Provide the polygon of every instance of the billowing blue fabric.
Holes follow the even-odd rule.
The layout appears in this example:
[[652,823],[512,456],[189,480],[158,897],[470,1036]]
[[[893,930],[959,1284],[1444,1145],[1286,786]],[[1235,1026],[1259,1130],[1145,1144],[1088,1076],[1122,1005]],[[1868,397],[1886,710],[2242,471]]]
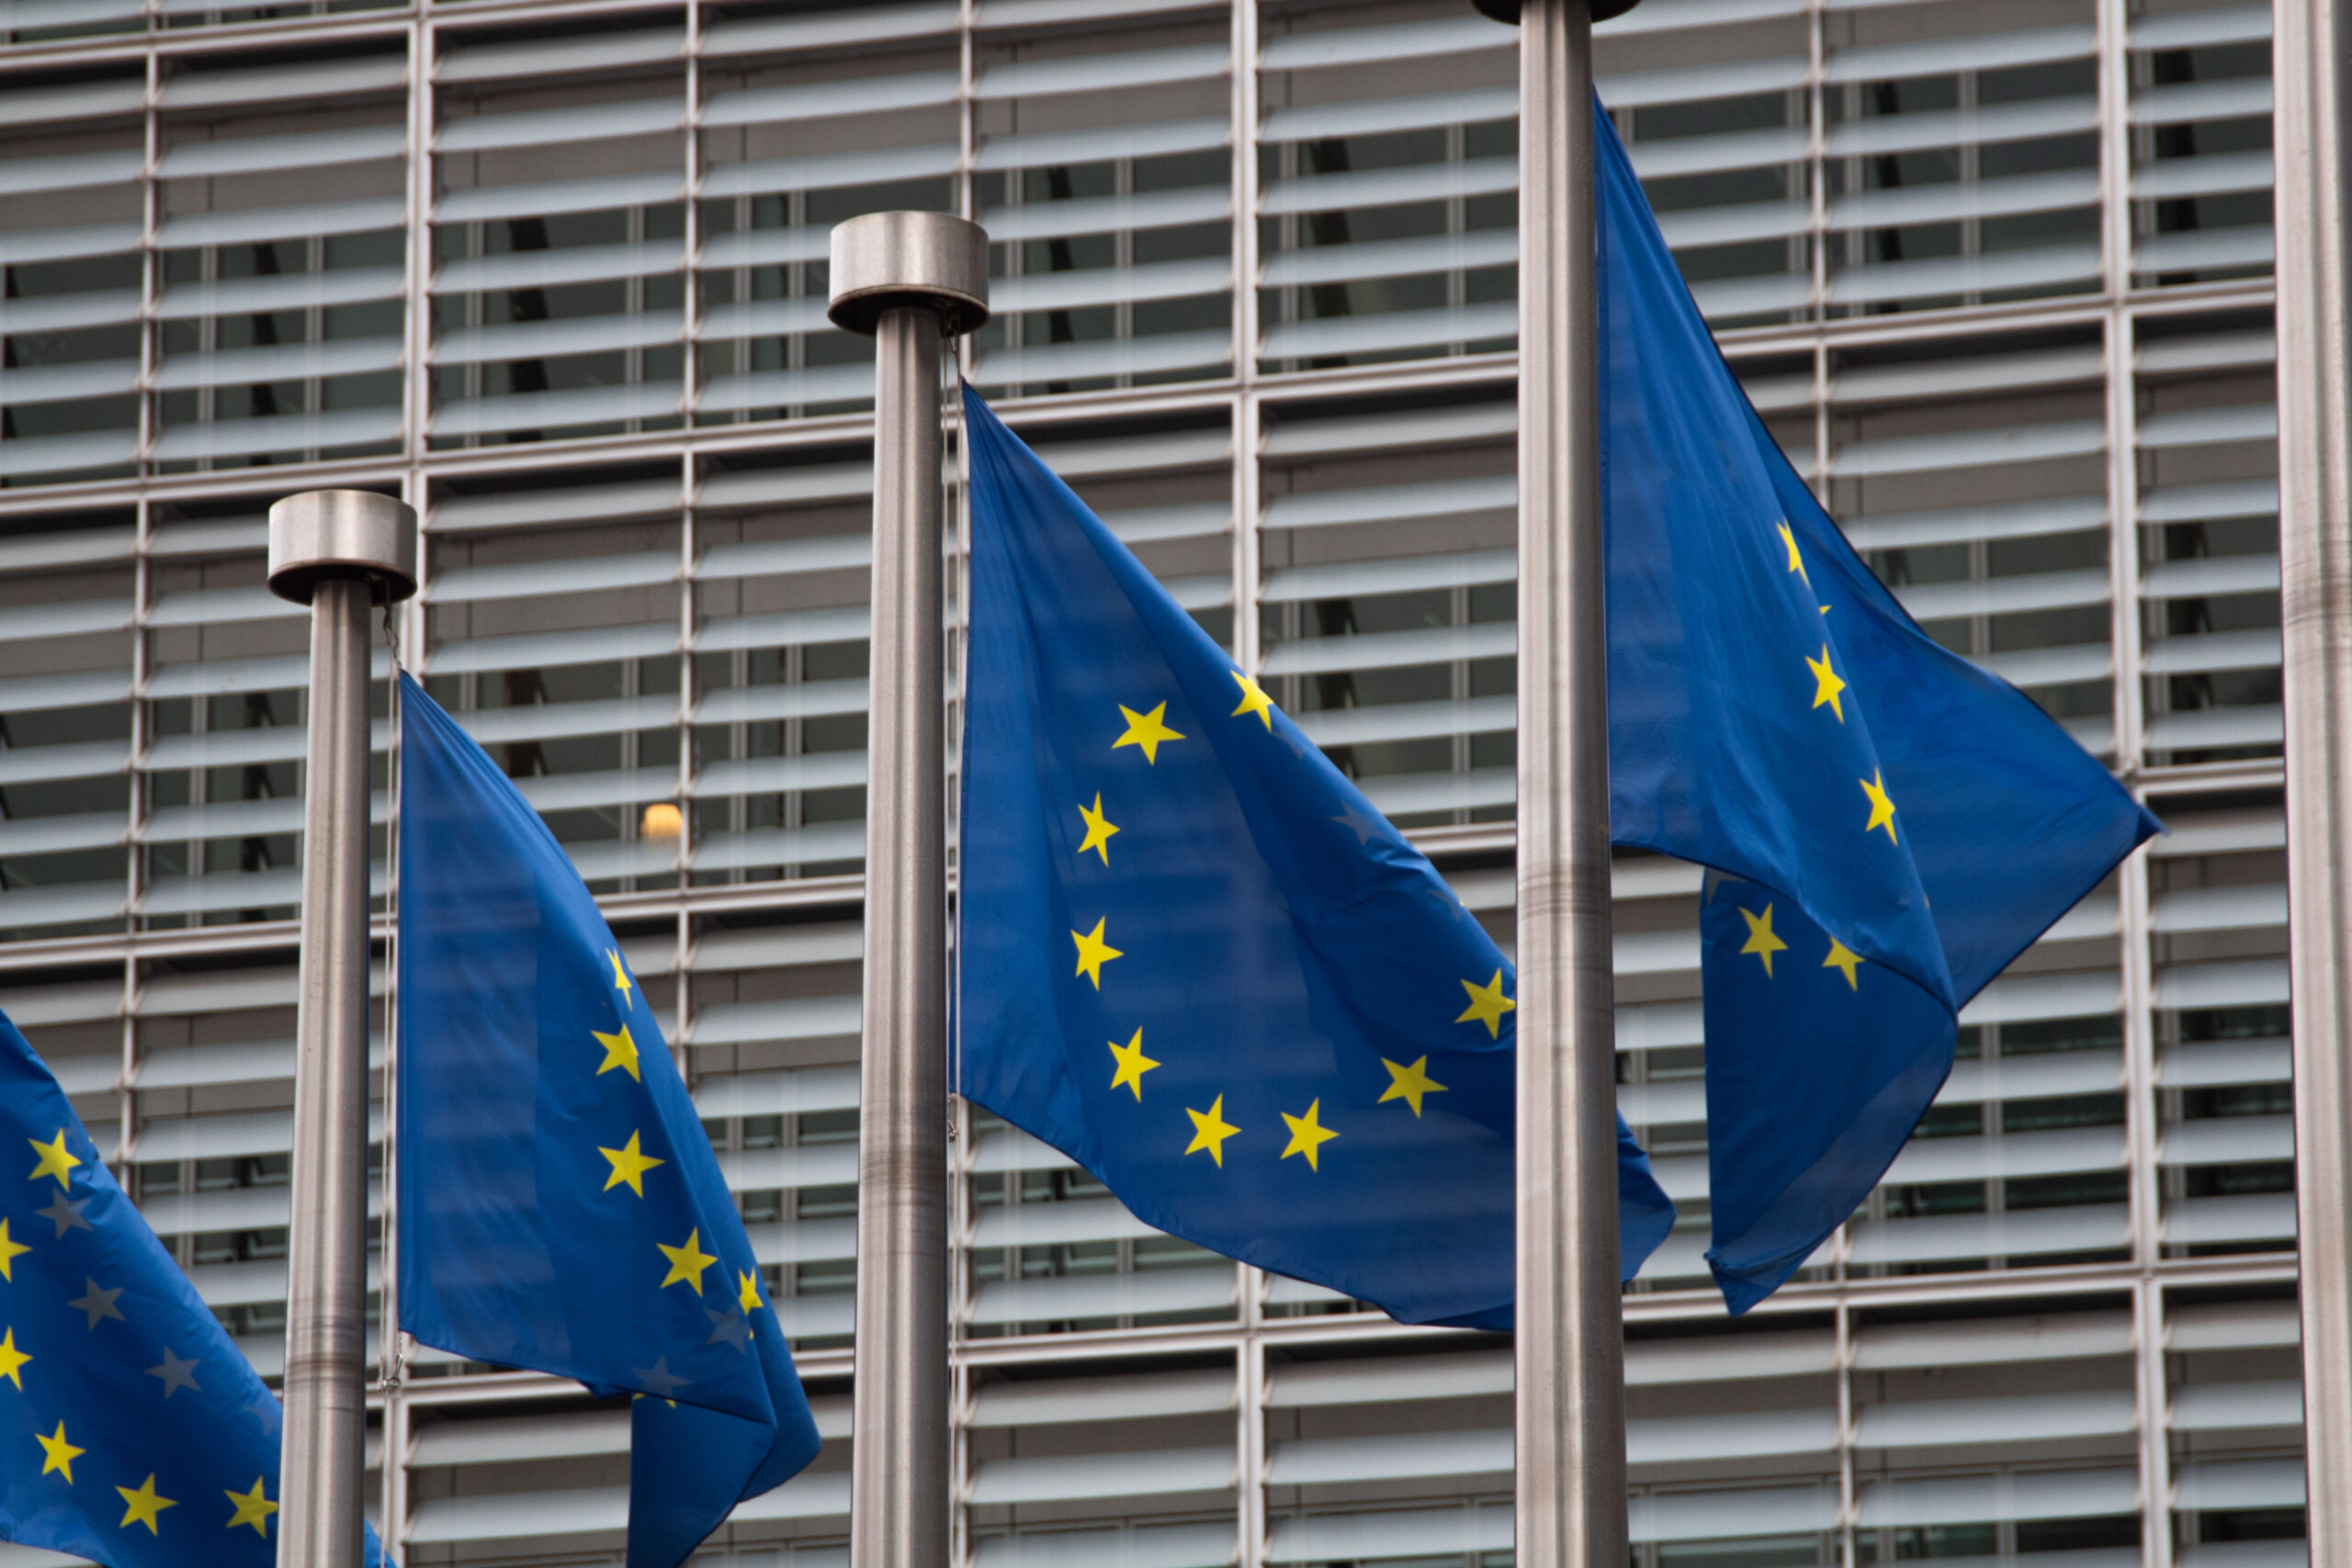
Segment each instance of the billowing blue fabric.
[[815,1457],[820,1439],[732,1196],[655,1019],[570,859],[511,783],[422,688],[403,676],[399,943],[399,1259],[401,1326],[422,1342],[470,1359],[574,1378],[599,1393],[637,1392],[632,1422],[628,1568],[675,1568],[739,1502],[778,1486]]
[[[972,478],[972,581],[961,832],[960,1017],[966,1094],[1080,1162],[1148,1224],[1216,1251],[1378,1304],[1403,1321],[1508,1326],[1513,1295],[1513,1051],[1511,965],[1439,876],[1278,709],[1258,708],[1229,659],[1073,494],[966,389]],[[1630,1278],[1671,1226],[1673,1212],[1621,1121],[1619,1178],[1623,1273]],[[1083,974],[1086,938],[1118,951]],[[1090,814],[1117,829],[1089,849]],[[1176,737],[1120,745],[1123,735],[1164,729]]]
[[[0,1016],[0,1540],[79,1556],[115,1568],[275,1568],[281,1406],[113,1179],[58,1084],[14,1025]],[[384,1557],[371,1529],[367,1536],[368,1562],[380,1565]]]
[[[1598,108],[1602,457],[1607,535],[1612,831],[1617,839],[1714,867],[1702,922],[1713,1272],[1733,1311],[1746,1310],[1792,1273],[1877,1182],[1950,1071],[1957,1010],[2160,825],[2028,698],[1927,638],[1854,553],[1755,417],[1686,290],[1610,121]],[[1770,908],[1770,935],[1759,941],[1749,922]],[[1883,790],[1893,818],[1875,810],[1871,789]]]

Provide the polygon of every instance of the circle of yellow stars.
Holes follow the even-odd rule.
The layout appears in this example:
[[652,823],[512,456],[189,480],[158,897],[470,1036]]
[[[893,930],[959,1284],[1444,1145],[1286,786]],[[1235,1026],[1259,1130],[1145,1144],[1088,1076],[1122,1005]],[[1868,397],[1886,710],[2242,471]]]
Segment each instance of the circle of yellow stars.
[[[82,1214],[88,1200],[71,1200],[74,1173],[86,1163],[69,1149],[67,1130],[60,1127],[50,1140],[27,1139],[37,1158],[26,1179],[36,1184],[54,1180],[62,1196],[43,1215],[54,1219],[60,1237],[72,1228],[91,1228]],[[182,1503],[160,1490],[159,1472],[151,1470],[137,1485],[112,1485],[124,1507],[116,1528],[126,1530],[141,1528],[160,1539],[163,1514]],[[74,1465],[91,1450],[74,1441],[62,1418],[46,1434],[37,1429],[30,1435],[42,1456],[38,1477],[55,1476],[58,1484],[71,1488],[78,1484]],[[249,1527],[266,1540],[268,1519],[281,1506],[267,1497],[266,1475],[257,1474],[247,1491],[222,1490],[231,1508],[224,1528]],[[91,1332],[102,1322],[125,1318],[117,1303],[125,1287],[105,1287],[85,1275],[84,1297],[66,1304],[86,1313]],[[201,1389],[196,1375],[198,1359],[181,1357],[166,1346],[162,1364],[146,1371],[163,1382],[161,1397],[168,1401],[180,1388]],[[24,1370],[38,1359],[17,1344],[14,1325],[0,1325],[0,1379],[25,1393]],[[15,1261],[35,1248],[12,1237],[9,1219],[0,1216],[0,1280],[13,1283]]]
[[[1850,683],[1836,672],[1830,644],[1825,639],[1818,657],[1804,655],[1804,663],[1814,681],[1813,710],[1828,707],[1838,725],[1845,722],[1842,702]],[[1773,955],[1788,951],[1789,944],[1772,928],[1773,906],[1768,902],[1760,913],[1741,907],[1739,910],[1748,932],[1738,954],[1758,957],[1768,979],[1773,976]],[[1891,846],[1900,844],[1895,825],[1896,809],[1886,788],[1883,770],[1874,770],[1871,778],[1857,780],[1868,809],[1862,831],[1866,834],[1883,830]],[[1833,935],[1821,966],[1839,971],[1851,990],[1859,991],[1859,967],[1866,961]],[[1786,570],[1812,588],[1792,527],[1784,517],[1774,525],[1786,553]],[[1831,607],[1823,604],[1819,610],[1826,615]]]
[[[640,1048],[630,1030],[628,1017],[641,994],[617,949],[606,949],[605,955],[612,969],[611,988],[617,993],[616,1010],[620,1015],[612,1032],[591,1029],[588,1033],[604,1053],[592,1076],[600,1078],[617,1070],[640,1086],[644,1080]],[[624,1188],[639,1201],[647,1198],[647,1176],[671,1164],[670,1160],[645,1151],[641,1128],[633,1128],[618,1147],[597,1145],[596,1151],[608,1167],[602,1192]],[[665,1267],[658,1289],[684,1285],[697,1298],[705,1295],[705,1275],[721,1261],[718,1253],[704,1249],[698,1224],[677,1245],[654,1241]],[[738,1286],[736,1300],[745,1321],[763,1304],[755,1270],[735,1270]],[[664,1397],[684,1382],[668,1373],[664,1358],[656,1361],[656,1395]],[[731,1317],[727,1321],[740,1342],[749,1332]]]
[[[1169,700],[1143,708],[1116,704],[1124,727],[1111,741],[1110,750],[1137,750],[1146,766],[1157,766],[1160,748],[1190,739],[1168,722]],[[1471,976],[1459,980],[1467,1005],[1452,1021],[1484,1028],[1489,1041],[1498,1040],[1503,1019],[1517,1009],[1498,967],[1483,983]],[[1448,1089],[1429,1073],[1426,1054],[1408,1064],[1381,1058],[1389,1080],[1374,1104],[1400,1103],[1417,1120],[1422,1117],[1428,1097]],[[1112,866],[1112,839],[1122,831],[1099,791],[1073,804],[1080,831],[1069,852],[1080,859],[1091,855],[1104,868]],[[1311,1171],[1319,1172],[1324,1147],[1342,1134],[1322,1122],[1318,1097],[1300,1113],[1279,1112],[1289,1134],[1277,1159],[1301,1158]],[[1147,1053],[1144,1029],[1137,1027],[1124,1043],[1115,1038],[1104,1042],[1111,1057],[1110,1091],[1126,1090],[1137,1105],[1145,1101],[1146,1077],[1164,1064]],[[1245,1131],[1226,1117],[1225,1097],[1218,1093],[1206,1108],[1182,1107],[1193,1131],[1183,1155],[1204,1155],[1221,1170],[1227,1144]],[[1090,930],[1069,930],[1075,959],[1073,976],[1102,993],[1104,965],[1127,955],[1109,940],[1107,917],[1098,917]],[[1238,701],[1227,717],[1257,720],[1267,733],[1273,732],[1274,701],[1258,682],[1238,670],[1229,671]],[[1380,824],[1360,821],[1352,812],[1333,820],[1352,828],[1362,841]]]

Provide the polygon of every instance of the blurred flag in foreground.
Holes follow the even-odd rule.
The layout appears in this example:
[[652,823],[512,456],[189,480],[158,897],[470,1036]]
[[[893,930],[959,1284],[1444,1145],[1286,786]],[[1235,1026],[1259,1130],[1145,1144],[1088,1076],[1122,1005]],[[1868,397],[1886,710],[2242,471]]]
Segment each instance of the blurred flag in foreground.
[[1613,837],[1711,867],[1702,916],[1713,1270],[1730,1307],[1743,1312],[1790,1276],[1877,1183],[1950,1072],[1958,1010],[2160,825],[2025,695],[1942,649],[1923,634],[1849,546],[1753,413],[1689,295],[1608,118],[1596,104],[1602,426]]
[[[281,1407],[109,1173],[58,1084],[13,1024],[0,1016],[0,1540],[86,1558],[112,1568],[273,1568],[277,1554]],[[366,1536],[368,1563],[384,1561],[372,1530]]]
[[732,1196],[654,1018],[603,918],[563,850],[510,782],[417,683],[403,675],[399,941],[399,1263],[401,1326],[424,1343],[474,1359],[573,1377],[601,1394],[633,1392],[628,1568],[674,1568],[741,1501],[778,1486],[815,1457],[819,1438]]
[[[1402,1321],[1508,1326],[1513,1292],[1514,970],[1435,872],[1055,476],[967,389],[972,477],[972,593],[961,837],[960,1009],[967,1095],[1080,1161],[1149,1224],[1230,1256],[1377,1303]],[[1623,1273],[1630,1278],[1671,1226],[1673,1212],[1621,1122],[1619,1174]]]

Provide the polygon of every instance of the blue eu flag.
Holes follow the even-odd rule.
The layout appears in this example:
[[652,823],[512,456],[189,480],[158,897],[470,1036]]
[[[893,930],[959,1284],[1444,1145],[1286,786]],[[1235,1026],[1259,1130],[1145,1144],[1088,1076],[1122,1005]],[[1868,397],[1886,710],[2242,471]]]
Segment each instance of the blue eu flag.
[[1751,1306],[1792,1273],[1876,1184],[1949,1073],[1958,1010],[2159,825],[2030,700],[1929,640],[1860,561],[1757,420],[1685,288],[1610,121],[1596,107],[1612,836],[1712,867],[1702,918],[1713,1273],[1734,1312]]
[[[972,596],[961,836],[960,986],[965,1093],[1095,1172],[1146,1223],[1230,1256],[1378,1304],[1403,1321],[1507,1326],[1513,1294],[1513,967],[1433,870],[1053,474],[967,389],[972,476]],[[1673,1212],[1621,1122],[1619,1178],[1623,1270],[1629,1278],[1670,1228]]]
[[[281,1407],[110,1175],[60,1087],[13,1024],[0,1016],[0,1540],[84,1557],[114,1568],[274,1568]],[[384,1561],[372,1531],[367,1536],[369,1563]]]
[[810,1462],[820,1439],[731,1194],[658,1026],[608,928],[564,852],[514,787],[437,705],[403,675],[399,972],[399,1271],[401,1325],[422,1342],[471,1359],[572,1377],[601,1393],[634,1392],[628,1568],[675,1568],[739,1502],[775,1487]]
[[[1510,1293],[1510,970],[1416,856],[1066,491],[967,393],[975,520],[963,853],[964,1043],[974,1097],[1085,1164],[1150,1224],[1275,1270],[1334,1285],[1410,1321],[1508,1322]],[[1746,1311],[1796,1270],[1881,1178],[1951,1070],[1959,1009],[2159,825],[2030,699],[1933,643],[1861,563],[1758,422],[1689,297],[1612,129],[1596,107],[1612,836],[1711,868],[1702,915],[1713,1272],[1732,1311]],[[1671,1218],[1628,1138],[1620,1175],[1629,1273]]]

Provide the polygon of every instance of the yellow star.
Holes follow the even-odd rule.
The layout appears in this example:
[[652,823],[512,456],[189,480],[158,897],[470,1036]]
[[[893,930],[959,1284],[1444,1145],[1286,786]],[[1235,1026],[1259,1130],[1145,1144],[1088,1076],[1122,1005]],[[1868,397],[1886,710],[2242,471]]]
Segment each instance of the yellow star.
[[1145,1055],[1141,1044],[1142,1029],[1138,1028],[1128,1043],[1123,1047],[1114,1041],[1106,1043],[1117,1065],[1110,1088],[1129,1087],[1138,1103],[1141,1100],[1143,1075],[1162,1064]]
[[746,1316],[758,1309],[762,1304],[757,1274],[753,1272],[738,1271],[739,1284],[738,1304]]
[[1816,679],[1816,690],[1812,705],[1815,709],[1824,705],[1832,706],[1833,712],[1842,725],[1843,719],[1840,694],[1849,684],[1834,673],[1831,663],[1828,648],[1825,642],[1819,661],[1807,658],[1805,662]]
[[1443,1092],[1447,1087],[1434,1081],[1425,1071],[1427,1056],[1423,1055],[1408,1066],[1383,1058],[1383,1065],[1390,1074],[1392,1082],[1380,1097],[1379,1103],[1399,1099],[1406,1100],[1417,1119],[1421,1115],[1423,1096],[1428,1092]]
[[1768,903],[1760,916],[1743,908],[1738,910],[1748,927],[1748,936],[1747,942],[1740,951],[1741,955],[1754,954],[1760,958],[1769,979],[1772,976],[1772,958],[1774,953],[1786,950],[1788,944],[1774,933],[1771,926],[1772,906]]
[[249,1493],[243,1494],[224,1489],[225,1495],[235,1507],[235,1512],[226,1528],[233,1529],[241,1525],[250,1525],[256,1534],[267,1539],[266,1518],[279,1509],[279,1505],[267,1500],[265,1495],[264,1477],[257,1475]]
[[633,1005],[631,995],[632,982],[623,963],[621,955],[614,949],[607,949],[607,955],[614,968],[614,987],[622,993],[624,1010]]
[[598,1077],[616,1067],[626,1070],[632,1078],[641,1082],[638,1048],[626,1023],[622,1023],[618,1032],[610,1034],[590,1031],[594,1039],[605,1048],[606,1054],[597,1071]]
[[1271,730],[1272,698],[1254,681],[1238,671],[1229,671],[1242,692],[1242,702],[1232,712],[1231,717],[1251,713],[1260,717],[1266,729]]
[[1864,829],[1866,833],[1884,827],[1892,844],[1898,842],[1894,824],[1895,809],[1883,785],[1883,770],[1870,781],[1857,781],[1871,801],[1871,812]]
[[1838,968],[1847,978],[1850,990],[1858,990],[1858,966],[1865,961],[1833,936],[1831,949],[1822,966]]
[[697,1296],[702,1294],[701,1274],[717,1261],[716,1257],[700,1252],[697,1228],[692,1231],[684,1246],[674,1247],[656,1243],[657,1247],[670,1262],[670,1271],[662,1283],[662,1289],[679,1282],[687,1282]]
[[1483,987],[1465,979],[1459,981],[1470,998],[1468,1008],[1455,1019],[1454,1022],[1474,1021],[1483,1022],[1488,1030],[1490,1038],[1498,1038],[1500,1019],[1504,1014],[1515,1010],[1515,1001],[1502,995],[1503,977],[1498,968],[1490,981]]
[[62,1473],[68,1484],[73,1483],[71,1465],[73,1460],[85,1452],[84,1449],[72,1445],[66,1438],[64,1424],[61,1420],[53,1436],[46,1437],[35,1432],[34,1436],[44,1450],[45,1460],[40,1473],[45,1475],[53,1472]]
[[1221,1142],[1238,1132],[1238,1128],[1224,1122],[1222,1114],[1222,1097],[1220,1093],[1206,1112],[1187,1109],[1186,1113],[1195,1128],[1194,1137],[1184,1152],[1187,1156],[1204,1150],[1210,1153],[1216,1165],[1222,1167]]
[[1086,826],[1086,835],[1076,853],[1081,855],[1091,850],[1096,852],[1105,866],[1108,863],[1107,844],[1110,838],[1122,830],[1117,826],[1110,822],[1102,812],[1101,794],[1098,790],[1091,807],[1082,806],[1079,807]]
[[153,1535],[160,1535],[156,1517],[162,1509],[177,1506],[176,1501],[158,1495],[155,1489],[155,1476],[152,1472],[138,1489],[119,1486],[115,1488],[126,1503],[126,1512],[118,1527],[127,1529],[135,1522],[145,1524]]
[[1280,1157],[1286,1158],[1295,1155],[1304,1155],[1311,1169],[1319,1170],[1319,1149],[1322,1144],[1339,1136],[1337,1133],[1319,1124],[1319,1098],[1310,1102],[1307,1112],[1302,1117],[1281,1113],[1291,1133],[1291,1138]]
[[1164,725],[1163,718],[1167,704],[1163,702],[1146,714],[1139,714],[1120,704],[1120,711],[1127,721],[1127,728],[1114,743],[1114,750],[1131,745],[1138,746],[1144,750],[1148,763],[1156,764],[1156,748],[1164,741],[1184,739],[1183,735]]
[[51,1144],[44,1144],[37,1140],[28,1140],[40,1156],[39,1162],[28,1179],[37,1181],[44,1176],[54,1176],[62,1190],[70,1185],[69,1172],[82,1164],[81,1160],[67,1150],[65,1145],[66,1134],[61,1127]]
[[23,1388],[20,1373],[21,1368],[34,1359],[29,1354],[20,1351],[14,1344],[12,1325],[0,1337],[0,1376],[15,1383],[21,1393]]
[[1777,530],[1786,548],[1788,557],[1788,570],[1797,573],[1809,588],[1809,576],[1806,572],[1791,525],[1783,519],[1776,525]]
[[1088,976],[1099,992],[1101,983],[1101,967],[1103,963],[1124,956],[1122,951],[1110,947],[1103,936],[1107,918],[1100,919],[1091,932],[1071,931],[1070,935],[1077,945],[1078,957],[1075,974]]
[[640,1134],[634,1132],[621,1149],[599,1148],[598,1152],[607,1160],[611,1169],[604,1191],[625,1182],[637,1196],[643,1197],[642,1176],[646,1171],[668,1163],[662,1159],[644,1155],[640,1149]]
[[0,1217],[0,1280],[13,1281],[13,1262],[16,1258],[32,1250],[28,1245],[15,1243],[10,1237],[7,1219]]

